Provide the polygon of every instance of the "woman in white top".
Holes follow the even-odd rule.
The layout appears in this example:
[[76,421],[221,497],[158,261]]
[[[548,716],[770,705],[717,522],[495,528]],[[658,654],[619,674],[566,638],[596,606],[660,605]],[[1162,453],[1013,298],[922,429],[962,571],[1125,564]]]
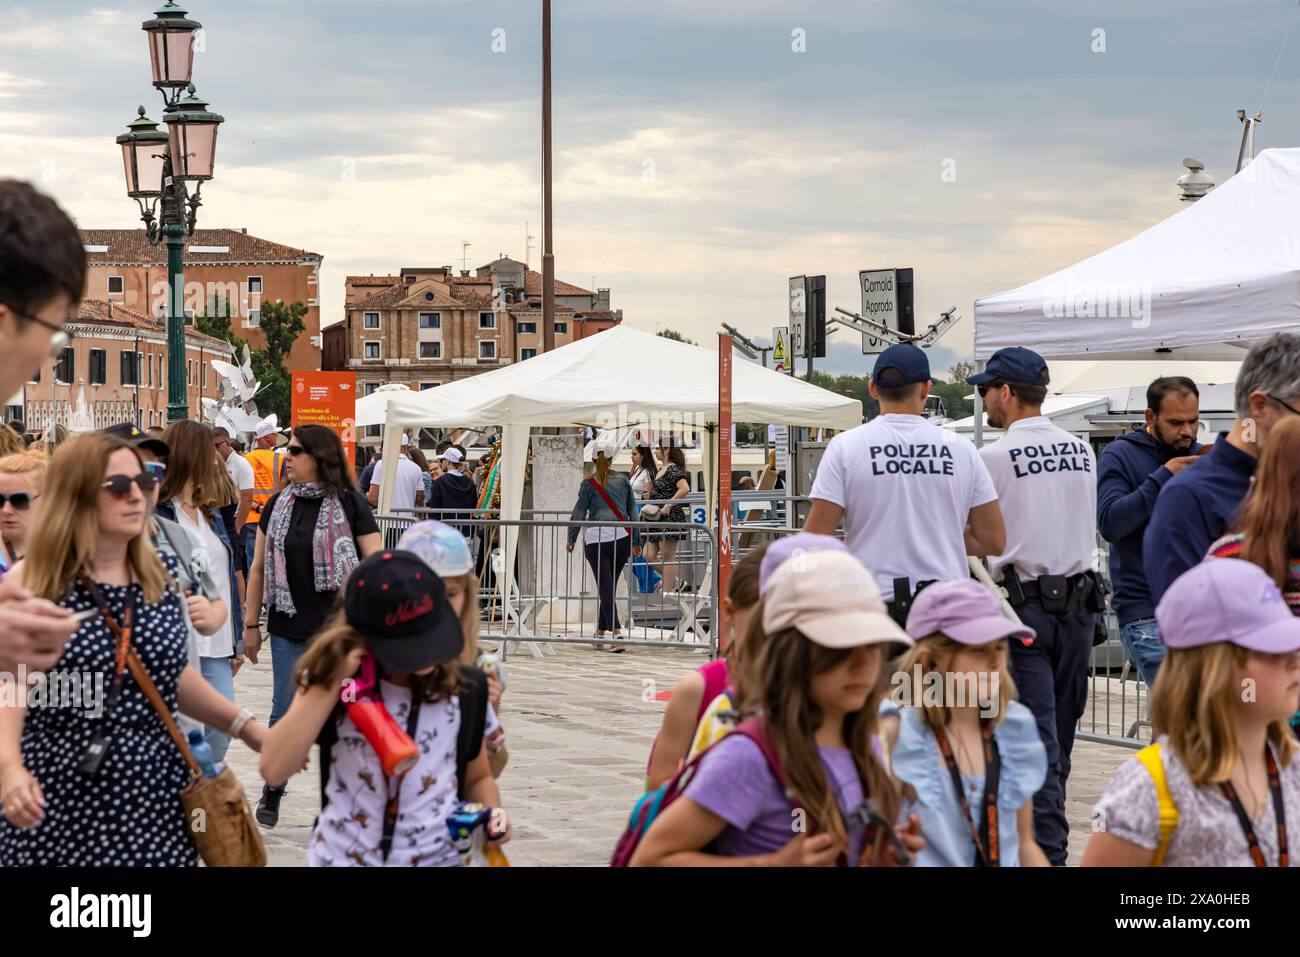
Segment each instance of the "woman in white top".
[[[183,421],[171,424],[165,436],[170,452],[159,496],[158,514],[178,523],[200,547],[195,547],[191,556],[180,556],[183,563],[188,557],[190,569],[182,568],[181,581],[186,582],[186,570],[191,572],[190,580],[215,593],[203,596],[214,602],[220,601],[229,612],[223,624],[211,635],[203,635],[190,624],[192,640],[197,644],[202,676],[230,701],[235,701],[234,675],[243,659],[241,603],[236,581],[236,556],[219,512],[225,487],[213,449],[213,432],[198,422]],[[205,736],[217,760],[223,759],[229,743],[229,736],[208,726]]]
[[658,467],[649,445],[639,445],[632,450],[631,485],[634,496],[638,501],[650,498],[653,492],[653,487]]

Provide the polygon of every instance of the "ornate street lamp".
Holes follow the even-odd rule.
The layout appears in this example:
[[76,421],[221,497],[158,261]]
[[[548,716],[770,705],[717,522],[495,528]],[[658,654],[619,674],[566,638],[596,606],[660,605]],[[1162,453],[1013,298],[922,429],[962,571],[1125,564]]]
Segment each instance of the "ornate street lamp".
[[[183,255],[186,242],[194,233],[202,183],[213,178],[217,129],[225,118],[208,111],[208,103],[197,95],[192,80],[195,34],[203,27],[173,0],[169,0],[141,28],[147,33],[154,87],[163,95],[167,132],[159,131],[158,124],[146,117],[144,107],[116,141],[122,149],[128,197],[137,200],[151,245],[168,245],[169,302],[167,320],[168,358],[168,420],[175,421],[189,419],[186,376]],[[186,184],[195,183],[193,195]]]

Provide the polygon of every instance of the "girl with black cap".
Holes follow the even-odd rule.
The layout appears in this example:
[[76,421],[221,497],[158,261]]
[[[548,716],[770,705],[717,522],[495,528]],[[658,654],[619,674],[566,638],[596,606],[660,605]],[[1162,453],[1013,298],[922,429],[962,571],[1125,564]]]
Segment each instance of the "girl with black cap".
[[[450,838],[446,821],[463,799],[497,809],[487,827],[490,839],[505,842],[510,830],[482,742],[487,683],[465,681],[457,661],[465,639],[440,577],[412,552],[384,551],[361,562],[347,583],[343,608],[300,658],[297,675],[298,691],[287,713],[267,736],[260,768],[266,781],[282,781],[305,765],[313,742],[321,745],[322,809],[314,828],[308,856],[311,866],[456,866],[462,858]],[[414,762],[407,770],[386,775],[384,760],[343,704],[364,694],[355,677],[373,668],[377,695],[393,720],[416,743]]]

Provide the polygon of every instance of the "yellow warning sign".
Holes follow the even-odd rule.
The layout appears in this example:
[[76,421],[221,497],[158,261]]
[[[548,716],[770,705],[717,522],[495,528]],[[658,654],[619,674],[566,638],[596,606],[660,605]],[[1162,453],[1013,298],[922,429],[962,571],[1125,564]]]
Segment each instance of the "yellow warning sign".
[[774,364],[784,366],[788,360],[787,340],[788,330],[786,327],[775,327],[773,330],[773,356]]

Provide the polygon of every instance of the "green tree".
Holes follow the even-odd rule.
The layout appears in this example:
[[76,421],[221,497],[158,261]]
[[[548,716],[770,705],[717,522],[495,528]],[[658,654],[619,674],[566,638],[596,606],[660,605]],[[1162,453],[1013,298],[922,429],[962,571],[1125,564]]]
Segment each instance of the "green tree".
[[194,316],[194,328],[199,332],[230,343],[235,350],[237,355],[241,354],[246,341],[233,333],[231,326],[231,313],[228,303],[224,298],[214,293],[209,297],[201,314]]
[[266,341],[266,348],[252,351],[251,361],[254,377],[263,386],[256,399],[259,416],[265,417],[274,412],[280,423],[289,423],[291,414],[291,377],[286,364],[290,349],[305,329],[304,318],[307,312],[307,306],[300,301],[289,304],[279,302],[262,304],[259,327]]
[[694,345],[699,345],[695,341],[688,338],[676,330],[668,329],[663,329],[656,334],[667,339]]
[[974,387],[965,382],[966,377],[975,373],[975,364],[971,361],[965,360],[952,365],[945,379],[936,382],[932,389],[932,394],[937,395],[942,401],[948,416],[954,420],[970,416],[973,412],[973,402],[967,398],[974,391]]

